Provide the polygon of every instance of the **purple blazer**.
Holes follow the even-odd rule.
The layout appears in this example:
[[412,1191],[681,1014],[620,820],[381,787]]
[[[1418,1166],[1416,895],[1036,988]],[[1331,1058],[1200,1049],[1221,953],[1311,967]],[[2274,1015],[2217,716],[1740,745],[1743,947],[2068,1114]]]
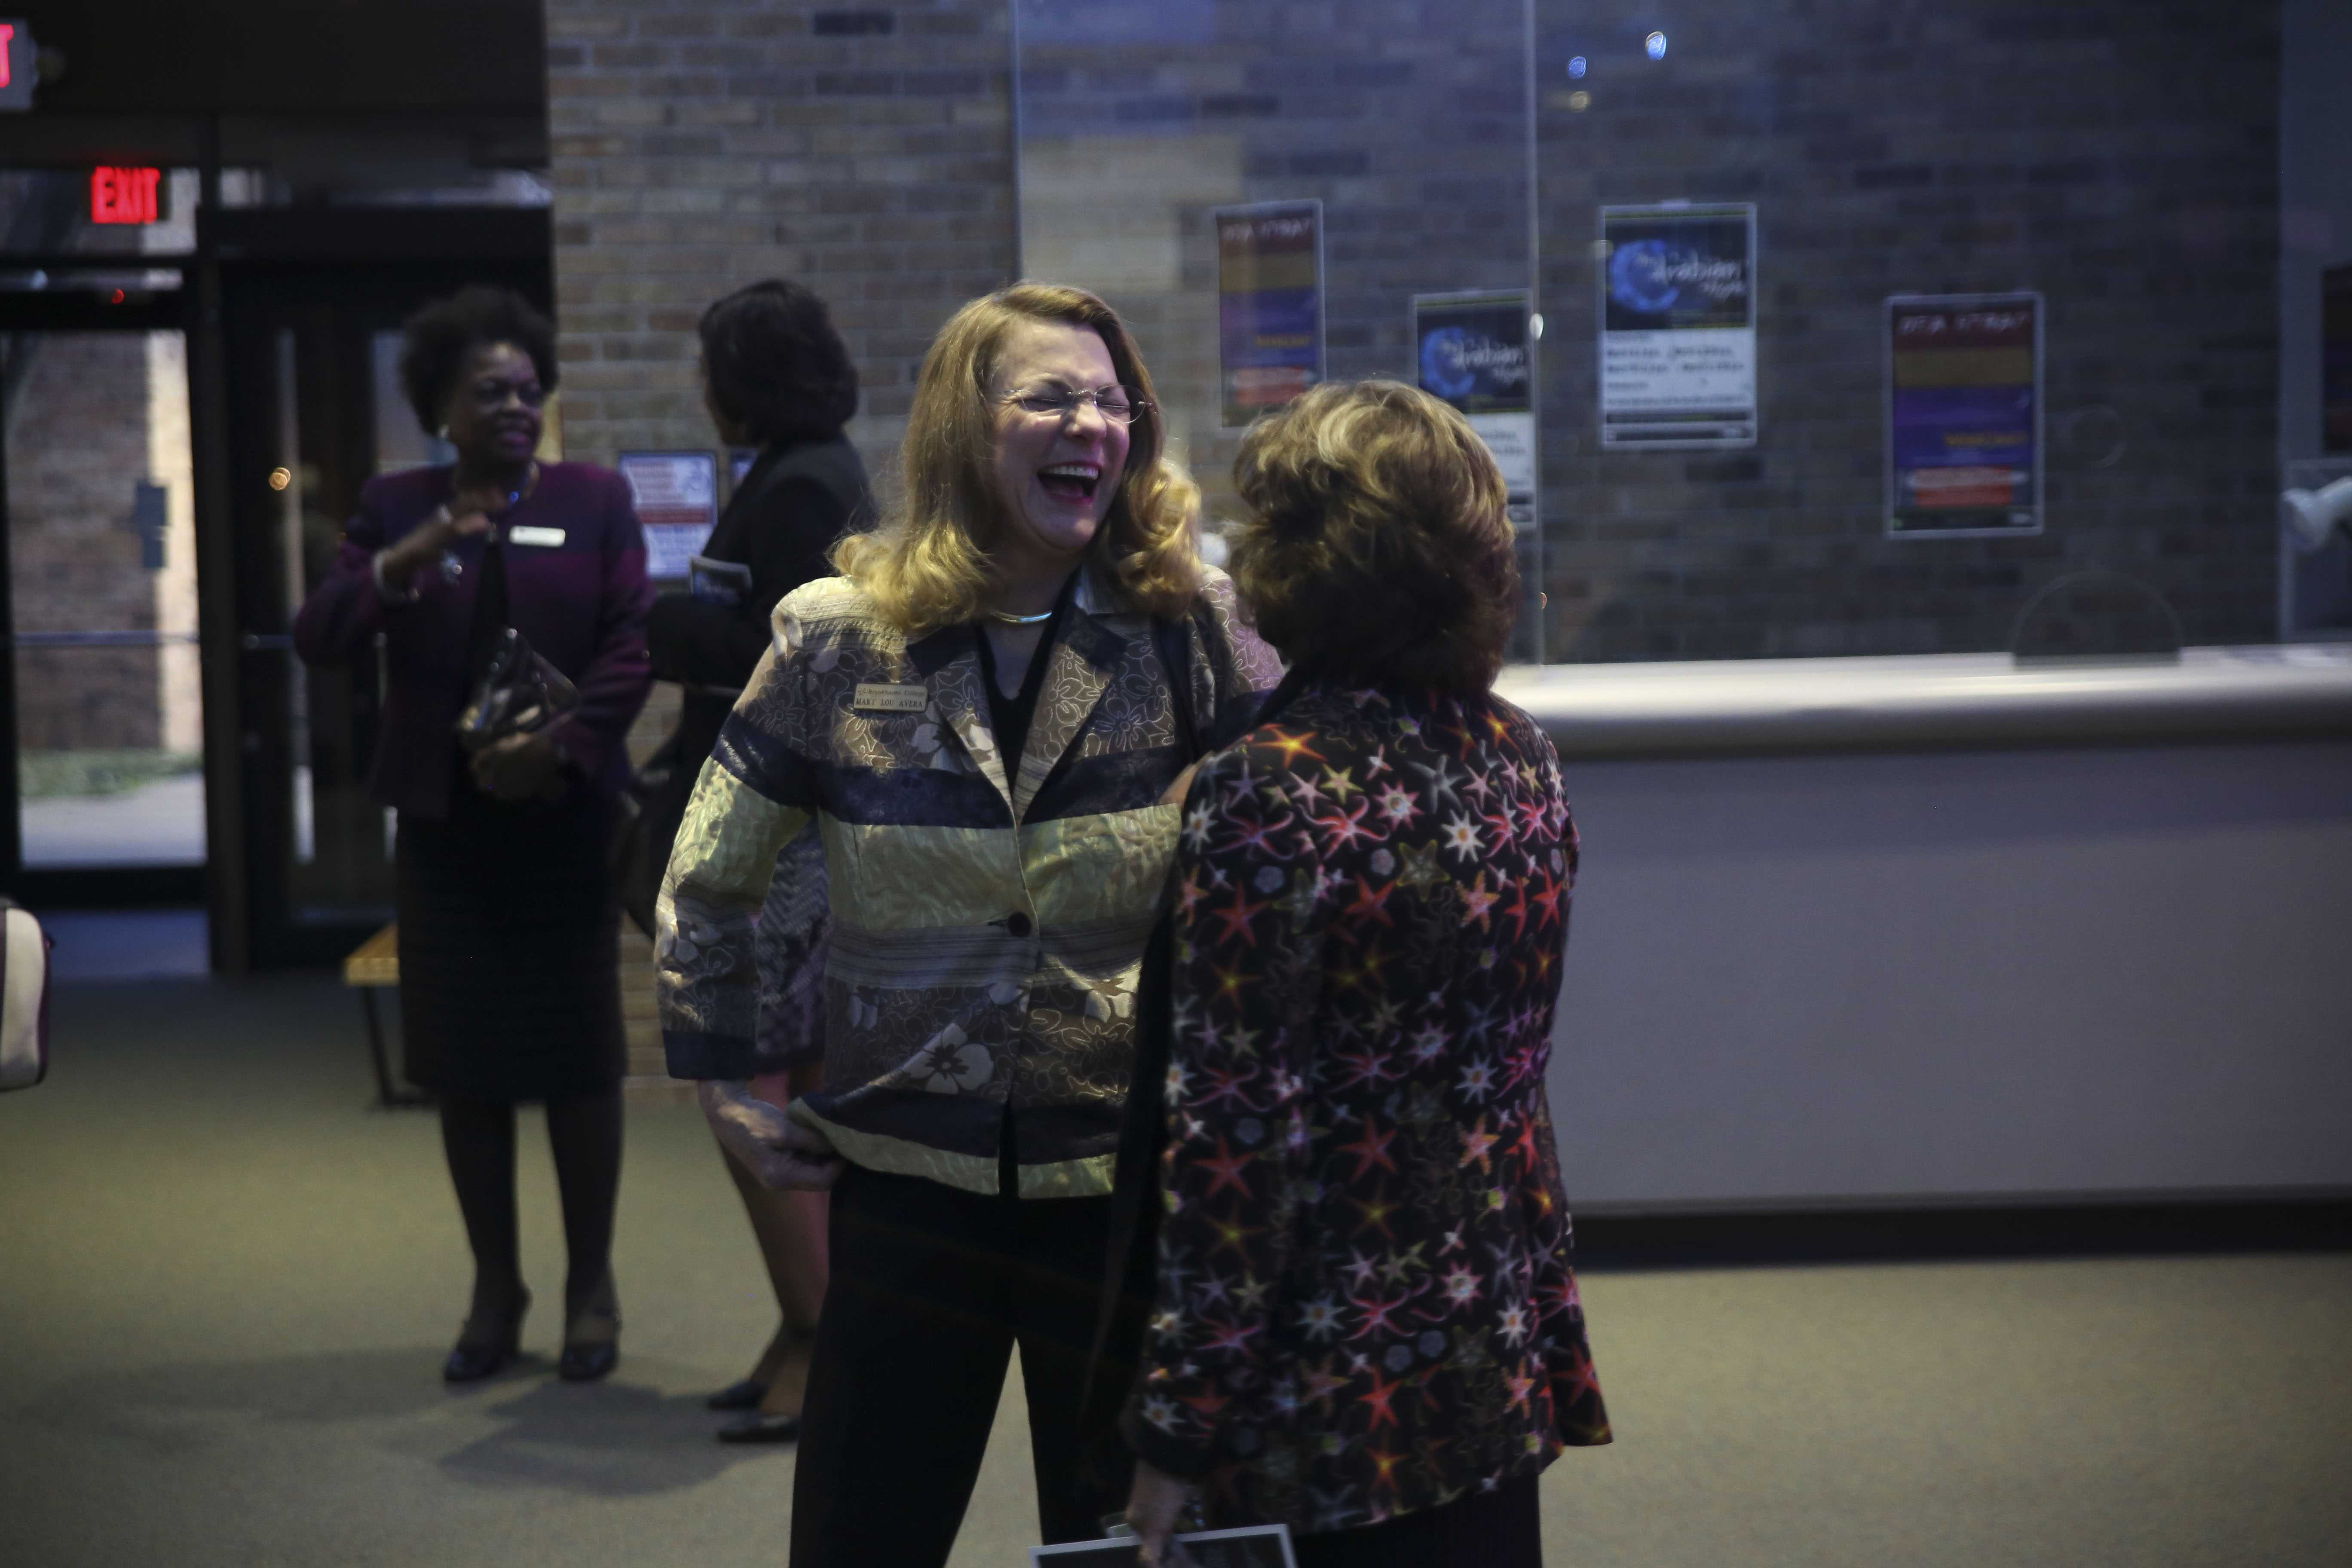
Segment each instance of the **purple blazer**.
[[[419,524],[452,495],[452,469],[436,466],[382,475],[366,481],[339,554],[296,618],[292,635],[300,656],[311,665],[346,662],[382,632],[386,638],[388,694],[371,776],[372,794],[385,805],[428,821],[446,819],[455,764],[457,718],[470,694],[466,656],[484,542],[460,541],[454,551],[465,570],[453,580],[429,568],[415,574],[416,602],[387,605],[374,588],[373,556]],[[568,462],[542,465],[536,490],[501,521],[501,534],[516,527],[562,532],[561,542],[506,542],[509,623],[580,689],[581,707],[554,731],[579,773],[603,794],[616,793],[631,776],[624,738],[650,689],[646,624],[652,600],[643,534],[625,480],[610,469]]]

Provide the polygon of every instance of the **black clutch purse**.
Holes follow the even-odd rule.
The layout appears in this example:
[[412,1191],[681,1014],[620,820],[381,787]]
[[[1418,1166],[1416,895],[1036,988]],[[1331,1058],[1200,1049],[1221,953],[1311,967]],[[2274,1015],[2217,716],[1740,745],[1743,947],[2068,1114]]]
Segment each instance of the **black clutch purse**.
[[492,639],[472,697],[458,717],[457,730],[460,745],[469,755],[509,736],[535,732],[568,716],[581,705],[577,689],[566,676],[533,649],[528,640],[511,626],[501,626]]

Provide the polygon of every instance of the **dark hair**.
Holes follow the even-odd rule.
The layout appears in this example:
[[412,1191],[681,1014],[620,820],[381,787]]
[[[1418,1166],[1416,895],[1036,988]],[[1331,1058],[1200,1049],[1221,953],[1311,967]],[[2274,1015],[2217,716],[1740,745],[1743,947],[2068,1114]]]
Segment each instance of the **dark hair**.
[[1401,382],[1375,381],[1318,385],[1248,430],[1235,466],[1236,487],[1252,511],[1234,541],[1231,571],[1264,638],[1303,672],[1350,680],[1422,686],[1465,693],[1485,691],[1501,668],[1516,616],[1519,576],[1504,480],[1485,445],[1454,407]]
[[531,358],[542,388],[552,391],[558,380],[553,324],[514,290],[475,283],[420,308],[404,322],[404,344],[398,367],[402,386],[424,429],[430,434],[439,427],[449,392],[465,369],[468,355],[478,347],[499,342],[513,342]]
[[836,435],[858,408],[858,384],[856,369],[821,298],[803,285],[770,279],[743,288],[712,303],[700,317],[698,330],[704,368],[716,410],[762,445],[793,438],[827,439]]

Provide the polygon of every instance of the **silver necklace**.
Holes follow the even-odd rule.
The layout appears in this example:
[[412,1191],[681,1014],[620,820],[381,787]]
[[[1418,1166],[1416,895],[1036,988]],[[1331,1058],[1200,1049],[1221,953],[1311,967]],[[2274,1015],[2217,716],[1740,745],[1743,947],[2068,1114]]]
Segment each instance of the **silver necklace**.
[[1055,610],[1050,609],[1033,615],[1018,615],[992,609],[987,612],[992,618],[1002,623],[1015,626],[1034,626],[1043,624],[1052,617]]

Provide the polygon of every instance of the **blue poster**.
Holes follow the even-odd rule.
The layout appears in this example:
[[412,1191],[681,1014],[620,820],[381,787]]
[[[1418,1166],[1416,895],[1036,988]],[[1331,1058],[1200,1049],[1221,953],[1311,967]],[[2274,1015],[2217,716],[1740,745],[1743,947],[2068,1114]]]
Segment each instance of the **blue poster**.
[[2036,532],[2042,525],[2040,300],[2035,294],[1899,297],[1887,301],[1887,534],[1902,538],[1974,536]]
[[1220,209],[1212,214],[1217,235],[1222,423],[1227,427],[1244,426],[1260,415],[1286,404],[1325,378],[1319,200]]

